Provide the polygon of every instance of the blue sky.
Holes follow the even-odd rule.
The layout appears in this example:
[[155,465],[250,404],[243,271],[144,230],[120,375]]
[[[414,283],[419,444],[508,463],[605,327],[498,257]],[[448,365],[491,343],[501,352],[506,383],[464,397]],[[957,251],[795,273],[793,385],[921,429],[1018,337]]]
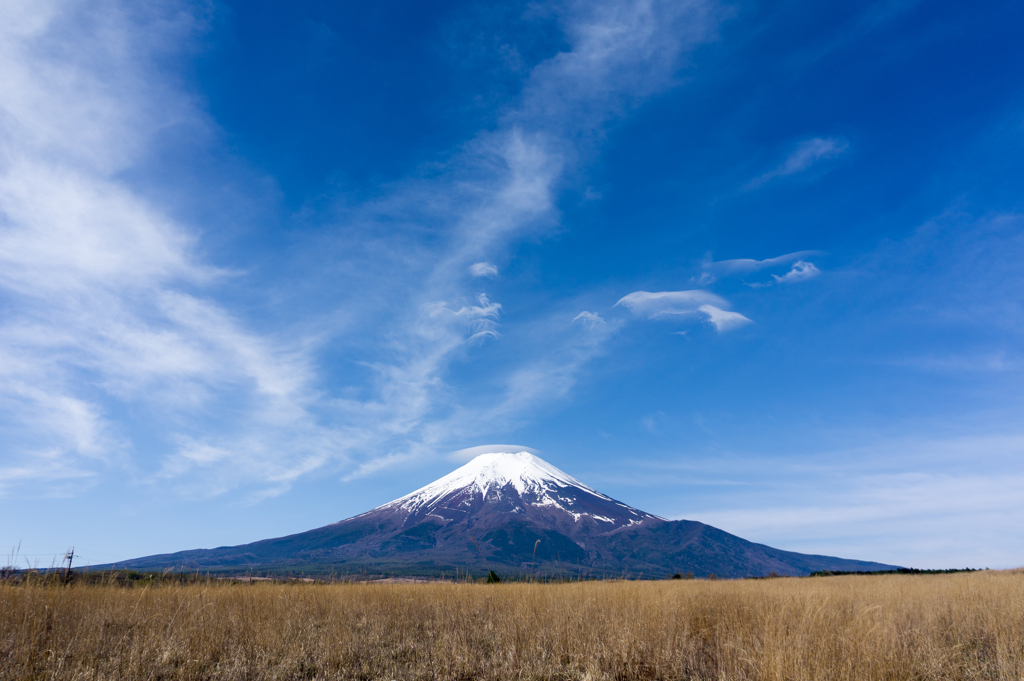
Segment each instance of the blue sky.
[[1024,183],[1024,8],[1014,2],[715,2],[181,3],[10,2],[0,28],[0,541],[45,566],[72,544],[90,564],[182,549],[241,543],[318,527],[391,500],[452,470],[470,447],[515,442],[615,498],[666,517],[695,519],[776,547],[924,567],[1024,565]]

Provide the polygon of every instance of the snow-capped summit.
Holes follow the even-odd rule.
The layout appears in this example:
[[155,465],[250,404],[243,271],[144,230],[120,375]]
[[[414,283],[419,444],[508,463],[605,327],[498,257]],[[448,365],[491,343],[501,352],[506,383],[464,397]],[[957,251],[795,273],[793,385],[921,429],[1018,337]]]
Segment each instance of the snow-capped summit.
[[593,489],[540,458],[526,451],[482,454],[460,468],[428,485],[374,510],[405,512],[409,521],[430,517],[447,522],[465,519],[468,513],[478,517],[487,511],[528,516],[550,527],[596,523],[607,529],[635,524],[656,516],[634,509]]
[[516,452],[489,453],[478,456],[462,467],[424,487],[394,501],[385,506],[398,506],[411,510],[432,504],[455,491],[478,492],[485,497],[490,490],[512,485],[521,496],[529,492],[538,493],[550,492],[560,488],[575,487],[605,499],[610,498],[587,486],[540,458],[526,451]]

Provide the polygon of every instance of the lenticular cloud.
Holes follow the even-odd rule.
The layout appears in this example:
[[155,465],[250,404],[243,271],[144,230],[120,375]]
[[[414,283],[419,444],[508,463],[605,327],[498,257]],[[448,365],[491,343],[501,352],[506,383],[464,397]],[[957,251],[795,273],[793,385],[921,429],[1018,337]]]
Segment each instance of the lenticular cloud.
[[729,303],[721,297],[704,290],[688,290],[669,292],[654,292],[638,291],[623,297],[616,304],[628,308],[634,315],[651,319],[657,319],[672,316],[701,315],[721,333],[752,323],[750,319],[738,313],[727,310]]
[[703,305],[714,305],[720,308],[725,308],[729,306],[726,300],[710,292],[699,290],[656,292],[637,291],[622,298],[615,304],[624,306],[631,311],[634,315],[654,319],[662,316],[691,314],[697,311]]

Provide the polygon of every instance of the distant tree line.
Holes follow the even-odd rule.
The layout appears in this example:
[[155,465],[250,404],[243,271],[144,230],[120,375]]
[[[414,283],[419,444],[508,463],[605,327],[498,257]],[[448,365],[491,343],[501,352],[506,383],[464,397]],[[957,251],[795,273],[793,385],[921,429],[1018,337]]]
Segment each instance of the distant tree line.
[[936,569],[899,568],[894,570],[876,571],[829,571],[827,570],[814,572],[808,575],[812,577],[831,576],[856,575],[875,575],[898,574],[946,574],[970,572],[988,570],[988,568]]

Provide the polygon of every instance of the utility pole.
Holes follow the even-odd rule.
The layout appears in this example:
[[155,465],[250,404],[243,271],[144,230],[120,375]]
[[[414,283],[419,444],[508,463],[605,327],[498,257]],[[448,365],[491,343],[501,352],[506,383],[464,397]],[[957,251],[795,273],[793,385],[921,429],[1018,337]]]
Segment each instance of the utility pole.
[[74,547],[73,547],[67,551],[64,557],[64,560],[67,561],[67,566],[65,570],[64,579],[64,583],[70,582],[71,574],[72,563],[74,554]]

